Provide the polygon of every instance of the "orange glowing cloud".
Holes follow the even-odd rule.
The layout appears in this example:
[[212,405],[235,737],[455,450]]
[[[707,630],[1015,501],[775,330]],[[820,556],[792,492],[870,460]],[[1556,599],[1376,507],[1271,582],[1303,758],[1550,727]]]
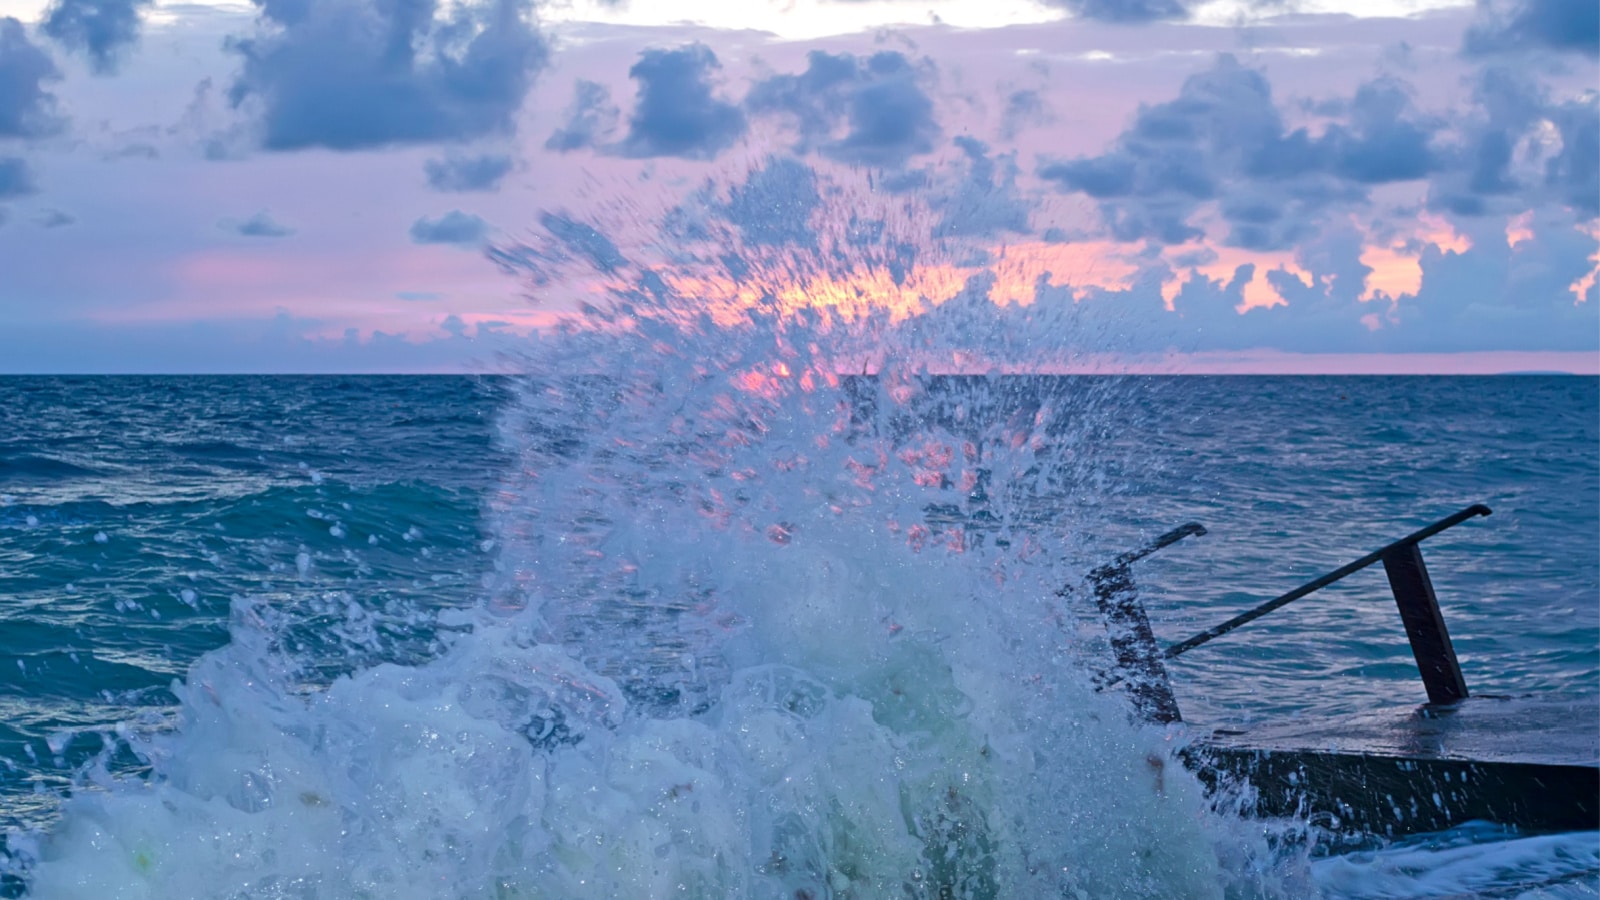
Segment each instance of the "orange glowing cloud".
[[[1254,308],[1269,308],[1287,303],[1268,278],[1269,271],[1287,272],[1309,288],[1316,284],[1315,276],[1297,263],[1291,251],[1252,251],[1240,248],[1214,247],[1216,258],[1206,264],[1189,267],[1188,277],[1180,277],[1176,272],[1161,285],[1161,293],[1169,310],[1175,309],[1175,301],[1184,286],[1200,278],[1223,284],[1231,283],[1240,265],[1253,264],[1255,268],[1251,278],[1243,287],[1241,303],[1235,308],[1240,315]],[[1170,248],[1167,255],[1169,259],[1178,252]]]
[[1130,289],[1139,269],[1126,246],[1110,241],[1086,241],[1069,243],[1024,242],[999,248],[994,253],[995,259],[987,268],[997,276],[991,295],[996,302],[1027,305],[1033,301],[1037,285],[1042,278],[1054,287],[1070,287],[1075,298],[1081,300],[1089,288],[1117,291]]
[[1421,264],[1421,247],[1434,246],[1446,252],[1464,253],[1472,247],[1470,239],[1456,232],[1448,222],[1439,217],[1424,213],[1419,218],[1420,229],[1413,240],[1398,238],[1387,244],[1370,244],[1363,251],[1359,260],[1372,270],[1367,279],[1365,290],[1359,299],[1363,302],[1368,302],[1382,295],[1394,300],[1406,294],[1415,295],[1420,291],[1423,275]]
[[1531,228],[1534,211],[1530,210],[1509,220],[1506,229],[1506,240],[1508,248],[1514,249],[1520,244],[1534,239],[1535,235]]
[[1590,223],[1586,225],[1580,225],[1579,230],[1585,233],[1597,242],[1595,249],[1587,259],[1591,264],[1590,270],[1573,283],[1569,289],[1575,296],[1574,306],[1585,302],[1588,294],[1600,278],[1600,223]]

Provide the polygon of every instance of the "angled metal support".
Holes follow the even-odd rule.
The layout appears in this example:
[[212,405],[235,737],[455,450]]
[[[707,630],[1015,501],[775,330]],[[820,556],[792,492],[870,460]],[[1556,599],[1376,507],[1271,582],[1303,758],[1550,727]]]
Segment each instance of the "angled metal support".
[[1106,624],[1119,675],[1114,681],[1125,681],[1136,712],[1142,719],[1163,724],[1182,720],[1163,660],[1163,652],[1154,635],[1146,612],[1138,597],[1131,575],[1132,563],[1189,535],[1203,535],[1206,529],[1195,523],[1189,523],[1162,535],[1143,548],[1119,556],[1111,562],[1094,569],[1088,576],[1100,612]]
[[1146,613],[1138,597],[1127,565],[1099,567],[1089,575],[1099,609],[1105,621],[1117,667],[1127,688],[1136,711],[1141,718],[1161,724],[1181,721],[1181,717],[1161,653]]
[[1445,625],[1441,611],[1418,544],[1411,542],[1387,548],[1381,558],[1430,702],[1436,705],[1456,703],[1467,698],[1468,690]]

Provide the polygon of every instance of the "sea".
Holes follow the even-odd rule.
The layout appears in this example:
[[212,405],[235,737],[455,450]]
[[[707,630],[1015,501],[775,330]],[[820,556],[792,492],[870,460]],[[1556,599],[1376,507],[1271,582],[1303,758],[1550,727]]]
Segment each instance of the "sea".
[[[0,378],[0,896],[52,898],[1119,897],[1600,897],[1600,833],[1523,834],[1484,822],[1430,835],[1332,841],[1312,822],[1246,820],[1209,804],[1198,782],[1175,764],[1153,785],[1150,772],[1191,730],[1132,722],[1122,693],[1103,684],[1111,656],[1085,577],[1096,566],[1186,522],[1206,529],[1135,564],[1132,578],[1162,643],[1173,643],[1474,503],[1494,510],[1427,540],[1422,548],[1468,685],[1479,694],[1600,696],[1600,380],[1580,376],[1334,377],[939,374],[922,365],[842,375],[817,347],[764,327],[743,342],[673,343],[647,329],[538,360],[526,373],[468,376],[140,376]],[[1173,660],[1176,701],[1191,728],[1342,716],[1427,700],[1380,566],[1372,567]]]

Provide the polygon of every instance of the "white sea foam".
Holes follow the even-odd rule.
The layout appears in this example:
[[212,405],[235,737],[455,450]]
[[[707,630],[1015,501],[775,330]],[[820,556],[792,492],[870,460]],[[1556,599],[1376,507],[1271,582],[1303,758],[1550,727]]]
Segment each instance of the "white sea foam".
[[1380,850],[1348,854],[1317,861],[1313,866],[1314,881],[1330,900],[1429,897],[1472,897],[1481,896],[1551,900],[1576,900],[1600,895],[1600,832],[1574,833],[1518,837],[1480,823],[1480,827],[1466,826],[1450,833],[1413,840]]

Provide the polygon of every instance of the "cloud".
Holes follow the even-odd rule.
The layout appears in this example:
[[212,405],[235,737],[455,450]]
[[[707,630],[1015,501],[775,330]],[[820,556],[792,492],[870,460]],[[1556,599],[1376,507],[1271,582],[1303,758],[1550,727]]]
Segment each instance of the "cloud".
[[935,237],[995,237],[1005,233],[1030,234],[1030,206],[1018,193],[1016,183],[1018,172],[1014,153],[1000,156],[1003,174],[997,184],[997,162],[988,156],[988,146],[973,138],[962,136],[953,141],[965,154],[967,173],[952,194],[934,203],[942,214],[934,229]]
[[1479,2],[1480,22],[1468,30],[1464,39],[1463,49],[1468,55],[1479,56],[1507,52],[1549,50],[1578,53],[1592,58],[1600,55],[1600,6],[1591,0],[1518,0],[1508,6],[1487,2]]
[[692,159],[711,159],[742,137],[748,125],[739,108],[713,96],[709,77],[721,67],[712,51],[704,45],[694,44],[673,50],[645,50],[628,72],[639,84],[636,106],[629,120],[629,129],[618,150],[627,157],[640,158],[668,156]]
[[161,158],[159,150],[151,144],[143,142],[133,142],[105,154],[103,158],[107,160],[136,159],[153,160]]
[[1590,217],[1600,215],[1600,99],[1592,91],[1585,98],[1570,101],[1550,110],[1551,119],[1560,131],[1562,150],[1546,163],[1545,184],[1556,192],[1564,202]]
[[87,54],[96,73],[107,74],[115,71],[122,50],[138,41],[142,12],[152,5],[153,0],[56,0],[49,10],[41,29],[48,36],[69,49]]
[[277,222],[265,211],[261,211],[241,222],[225,221],[218,226],[244,237],[261,238],[278,238],[292,235],[295,230]]
[[65,227],[75,223],[76,219],[71,215],[60,210],[48,209],[41,212],[32,219],[39,228],[51,229]]
[[1371,186],[1425,178],[1445,165],[1433,142],[1442,125],[1416,114],[1404,83],[1387,76],[1361,86],[1351,101],[1340,105],[1347,121],[1332,123],[1316,138],[1304,127],[1288,133],[1265,75],[1224,53],[1212,68],[1188,77],[1173,101],[1142,107],[1110,151],[1097,157],[1045,162],[1038,174],[1067,192],[1080,192],[1100,201],[1103,218],[1117,240],[1180,244],[1202,236],[1192,220],[1204,205],[1215,202],[1230,228],[1227,241],[1231,245],[1264,250],[1288,248],[1308,236],[1330,206],[1364,200]]
[[1190,13],[1187,6],[1178,0],[1044,0],[1046,5],[1064,9],[1078,17],[1099,21],[1120,24],[1137,24],[1158,21],[1186,19]]
[[45,82],[59,80],[60,73],[48,55],[30,42],[21,21],[9,17],[0,19],[0,138],[31,138],[47,136],[60,130],[62,124],[55,111],[55,98],[43,88]]
[[1003,140],[1012,141],[1020,131],[1029,126],[1046,125],[1055,120],[1040,92],[1035,89],[1019,89],[1007,95],[1002,117],[1000,134]]
[[[863,59],[847,53],[833,54],[815,50],[808,55],[807,69],[798,75],[777,75],[756,84],[744,102],[755,115],[784,114],[794,123],[798,136],[795,153],[816,151],[845,163],[900,169],[913,156],[931,151],[941,133],[931,101],[919,84],[919,70],[900,52],[884,51]],[[838,133],[843,122],[844,134]]]
[[1546,101],[1542,87],[1521,72],[1501,67],[1492,67],[1481,72],[1474,87],[1474,100],[1487,112],[1487,119],[1481,131],[1474,136],[1469,163],[1468,187],[1477,194],[1506,194],[1520,187],[1510,173],[1516,141],[1537,121]]
[[482,0],[451,7],[448,16],[440,15],[433,0],[257,0],[264,22],[255,37],[232,40],[228,46],[242,58],[243,69],[229,92],[232,105],[259,111],[262,144],[270,150],[292,150],[320,146],[340,151],[461,140],[514,132],[514,119],[534,78],[547,62],[547,46],[535,28],[530,7],[520,0]]
[[1138,172],[1135,160],[1131,157],[1106,155],[1102,157],[1053,162],[1041,167],[1040,175],[1071,190],[1084,193],[1093,198],[1104,200],[1126,197],[1133,193]]
[[1383,349],[1434,350],[1526,349],[1595,350],[1600,343],[1600,307],[1592,290],[1588,302],[1576,303],[1569,287],[1591,269],[1590,254],[1596,253],[1596,240],[1569,225],[1537,219],[1531,224],[1536,237],[1508,248],[1504,240],[1484,240],[1459,253],[1428,245],[1420,258],[1422,281],[1415,295],[1400,297],[1395,308],[1395,328],[1385,329]]
[[745,99],[746,107],[756,114],[786,113],[792,117],[799,135],[796,152],[807,153],[832,136],[838,122],[845,113],[850,96],[862,80],[861,68],[856,56],[846,53],[834,55],[820,50],[808,53],[807,69],[798,75],[776,75],[754,85]]
[[[1247,262],[1217,268],[1214,254],[1193,254],[1180,266],[1157,260],[1146,265],[1123,290],[1038,283],[1031,306],[1001,308],[992,315],[1022,319],[1051,316],[1051,309],[1072,309],[1074,333],[1117,334],[1121,351],[1134,353],[1244,351],[1265,348],[1292,353],[1443,353],[1505,351],[1594,352],[1600,346],[1600,291],[1591,291],[1591,300],[1575,305],[1568,285],[1586,271],[1596,242],[1573,227],[1553,222],[1533,225],[1539,236],[1509,249],[1504,240],[1488,240],[1456,251],[1425,242],[1419,249],[1420,283],[1412,290],[1363,302],[1363,283],[1373,271],[1362,263],[1364,235],[1349,226],[1332,227],[1298,247],[1291,260],[1304,271],[1296,274],[1283,263]],[[1288,303],[1238,312],[1251,285],[1266,280]],[[1161,286],[1176,274],[1184,280],[1171,295],[1172,311],[1166,309]]]
[[1592,92],[1561,103],[1552,103],[1544,86],[1526,68],[1498,64],[1481,68],[1474,77],[1471,112],[1463,117],[1461,146],[1457,150],[1457,158],[1436,177],[1428,198],[1429,207],[1459,216],[1515,215],[1546,203],[1560,204],[1587,218],[1600,214],[1600,99]]
[[10,199],[28,195],[34,193],[36,189],[31,170],[24,159],[14,157],[0,157],[0,199]]
[[1461,125],[1462,142],[1455,165],[1437,177],[1429,196],[1429,207],[1459,215],[1482,215],[1509,206],[1525,207],[1526,198],[1511,196],[1530,189],[1514,170],[1518,145],[1546,114],[1546,90],[1526,71],[1493,65],[1476,73],[1472,94],[1474,110]]
[[452,210],[442,216],[432,219],[426,217],[420,218],[411,226],[409,233],[413,242],[419,244],[445,244],[473,248],[482,246],[488,237],[489,225],[478,216],[464,213],[459,210]]
[[544,145],[545,149],[565,153],[587,148],[594,148],[609,137],[619,120],[620,112],[612,102],[609,90],[602,84],[580,79],[575,83],[574,100],[565,112],[565,124],[549,136]]
[[1437,169],[1439,162],[1430,145],[1436,127],[1410,115],[1410,99],[1407,90],[1397,79],[1385,77],[1359,87],[1350,108],[1351,128],[1334,125],[1322,139],[1334,159],[1335,171],[1343,177],[1366,185],[1421,179]]
[[429,302],[443,299],[443,294],[438,292],[428,291],[397,291],[394,296],[398,299],[410,302]]
[[465,157],[452,155],[442,159],[430,159],[425,162],[424,169],[429,186],[435,190],[446,192],[467,192],[490,191],[496,190],[500,182],[512,169],[515,164],[509,155],[500,154]]
[[1176,100],[1140,108],[1132,125],[1118,139],[1114,148],[1102,156],[1045,164],[1038,174],[1069,191],[1081,192],[1101,201],[1102,212],[1117,239],[1129,241],[1149,238],[1173,245],[1200,237],[1201,231],[1188,223],[1201,204],[1217,196],[1219,176],[1248,166],[1249,160],[1281,138],[1283,126],[1264,75],[1241,65],[1230,55],[1222,55],[1211,69],[1186,78]]

